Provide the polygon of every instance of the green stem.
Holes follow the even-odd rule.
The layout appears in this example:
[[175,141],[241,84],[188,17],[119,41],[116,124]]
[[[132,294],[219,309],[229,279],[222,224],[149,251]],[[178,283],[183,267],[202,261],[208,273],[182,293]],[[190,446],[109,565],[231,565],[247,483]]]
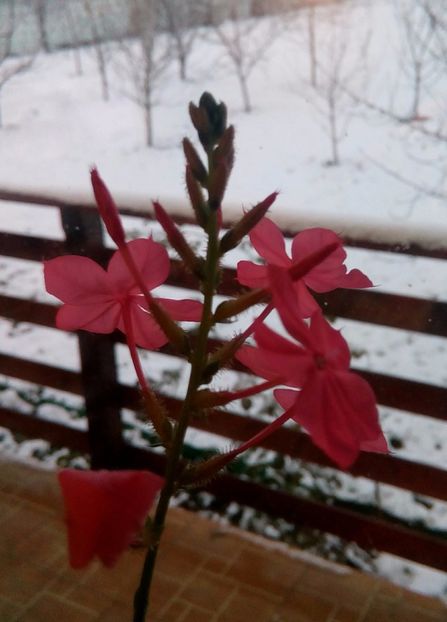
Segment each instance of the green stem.
[[134,598],[134,615],[133,622],[144,622],[149,602],[149,593],[159,546],[171,497],[176,492],[179,462],[181,458],[183,444],[195,395],[200,385],[203,371],[206,362],[208,334],[213,324],[212,306],[216,285],[218,262],[218,245],[217,216],[216,212],[210,210],[209,217],[208,244],[206,262],[206,279],[204,283],[204,298],[202,314],[196,346],[191,358],[191,371],[187,390],[178,422],[174,434],[172,445],[168,455],[165,479],[165,484],[161,492],[159,501],[151,527],[151,537],[142,572],[141,579]]

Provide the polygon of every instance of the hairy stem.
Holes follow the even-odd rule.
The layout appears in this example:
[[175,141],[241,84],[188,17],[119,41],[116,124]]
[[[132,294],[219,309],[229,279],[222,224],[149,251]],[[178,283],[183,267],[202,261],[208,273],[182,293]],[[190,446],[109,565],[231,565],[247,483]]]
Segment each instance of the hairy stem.
[[210,211],[206,265],[206,280],[204,284],[204,298],[202,314],[196,346],[191,357],[191,371],[187,390],[168,456],[164,487],[161,492],[151,529],[151,538],[144,564],[139,586],[134,596],[134,615],[133,622],[144,622],[149,602],[149,593],[159,546],[171,497],[176,492],[179,465],[184,440],[195,395],[200,384],[203,370],[206,360],[206,349],[209,332],[213,324],[212,313],[212,307],[215,290],[218,264],[218,256],[217,215],[216,211]]

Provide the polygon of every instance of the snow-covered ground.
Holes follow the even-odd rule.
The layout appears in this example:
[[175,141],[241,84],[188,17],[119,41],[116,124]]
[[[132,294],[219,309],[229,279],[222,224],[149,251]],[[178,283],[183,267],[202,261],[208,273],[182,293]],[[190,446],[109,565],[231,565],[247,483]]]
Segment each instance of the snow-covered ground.
[[[226,102],[237,131],[237,159],[227,196],[232,215],[278,188],[282,192],[270,216],[280,224],[297,228],[301,223],[333,225],[338,231],[403,242],[424,242],[428,245],[447,248],[447,211],[439,195],[445,192],[443,144],[432,140],[411,129],[411,123],[400,123],[356,103],[344,93],[340,96],[340,122],[345,131],[340,144],[340,166],[326,165],[331,156],[322,91],[314,91],[309,82],[305,11],[282,18],[261,62],[256,65],[248,83],[255,110],[244,114],[236,79],[221,48],[212,41],[212,33],[203,31],[189,60],[189,80],[180,82],[173,60],[156,89],[154,114],[155,148],[145,147],[142,111],[126,96],[126,78],[117,68],[113,46],[107,46],[112,93],[108,103],[102,100],[93,50],[82,50],[84,75],[76,75],[71,51],[37,57],[31,71],[19,75],[3,89],[1,103],[4,126],[0,130],[0,187],[76,194],[89,192],[88,165],[95,163],[116,195],[132,194],[149,203],[150,197],[179,203],[184,198],[183,157],[179,145],[183,135],[193,136],[187,113],[187,104],[207,89]],[[342,68],[350,90],[367,99],[404,117],[411,103],[411,84],[401,65],[399,30],[392,2],[383,1],[346,4],[333,20],[331,8],[317,9],[316,30],[323,86],[328,78],[331,58],[342,41],[346,44]],[[447,347],[445,339],[338,319],[356,355],[355,366],[366,369],[397,372],[403,377],[447,387]],[[447,261],[349,249],[349,264],[365,270],[380,290],[447,301]],[[396,454],[444,468],[447,456],[447,426],[436,420],[411,416],[384,407],[381,414],[385,432],[402,442]],[[33,330],[27,325],[0,320],[0,350],[75,369],[78,363],[75,337],[49,329]],[[43,396],[23,383],[0,387],[1,403],[50,417],[65,418],[72,425],[84,426],[77,399],[50,392]],[[0,202],[0,230],[58,238],[63,235],[54,209]],[[40,265],[0,257],[0,292],[48,302]],[[429,509],[408,494],[383,485],[380,491],[381,506],[399,516],[419,518],[432,527],[447,529],[447,504],[434,502]],[[378,562],[382,572],[419,590],[446,595],[447,576],[412,568],[383,555]],[[426,129],[438,129],[447,120],[441,102],[446,93],[447,81],[439,77],[425,86],[420,108]],[[346,477],[341,481],[344,497],[377,499],[377,489],[364,481]],[[119,348],[120,374],[124,381],[133,382],[127,353]],[[252,33],[254,50],[272,26],[263,19]],[[3,451],[17,451],[13,437],[3,431]],[[208,436],[192,434],[189,442],[204,446],[215,441]],[[20,450],[29,457],[43,446],[33,440]],[[148,233],[149,226],[127,219],[127,229]],[[152,364],[149,372],[162,382],[161,364]]]

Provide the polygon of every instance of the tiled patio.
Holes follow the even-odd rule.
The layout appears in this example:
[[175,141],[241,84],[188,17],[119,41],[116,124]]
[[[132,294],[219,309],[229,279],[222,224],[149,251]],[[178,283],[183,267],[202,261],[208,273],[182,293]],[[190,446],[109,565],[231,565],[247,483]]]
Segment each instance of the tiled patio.
[[[284,547],[273,547],[261,540],[247,537],[237,531],[225,528],[182,510],[174,509],[170,514],[161,552],[149,621],[154,622],[291,622],[447,622],[447,608],[439,601],[410,593],[380,580],[333,565],[324,565],[310,561]],[[65,535],[59,498],[54,475],[7,463],[0,463],[0,622],[130,622],[132,593],[141,565],[143,550],[130,550],[113,570],[106,570],[95,564],[84,572],[68,570],[65,549]]]

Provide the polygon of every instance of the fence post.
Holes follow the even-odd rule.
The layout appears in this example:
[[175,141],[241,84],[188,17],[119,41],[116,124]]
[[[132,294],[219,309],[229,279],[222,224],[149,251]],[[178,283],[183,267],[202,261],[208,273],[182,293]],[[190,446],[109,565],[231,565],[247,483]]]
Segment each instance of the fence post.
[[[104,468],[111,469],[124,467],[125,456],[120,413],[120,409],[117,404],[118,384],[114,345],[111,335],[101,335],[80,331],[78,337],[81,366],[81,375],[88,426],[88,435],[91,458],[91,468],[96,469]],[[61,205],[60,209],[62,224],[66,237],[66,248],[69,253],[84,254],[89,250],[88,255],[100,262],[103,257],[104,243],[102,229],[98,213],[92,209]]]

